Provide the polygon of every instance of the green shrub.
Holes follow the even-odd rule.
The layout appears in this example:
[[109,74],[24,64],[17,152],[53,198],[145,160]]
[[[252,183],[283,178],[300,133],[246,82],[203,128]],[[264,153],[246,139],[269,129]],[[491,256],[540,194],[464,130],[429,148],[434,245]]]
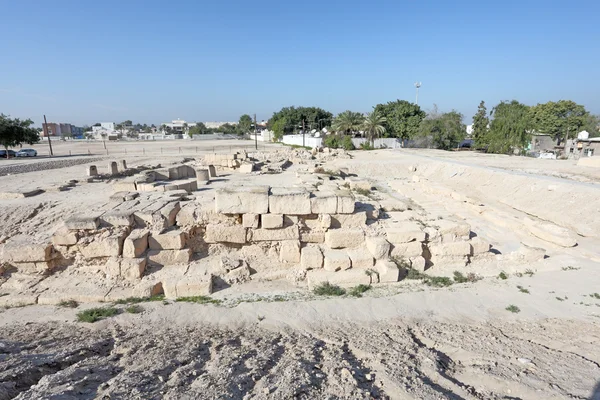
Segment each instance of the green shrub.
[[161,301],[165,299],[164,295],[160,294],[162,295],[157,295],[149,297],[130,297],[125,299],[121,299],[114,301],[114,304],[136,304],[144,302]]
[[72,300],[64,300],[58,303],[59,308],[60,307],[67,308],[76,308],[80,305],[79,304],[77,301],[70,299]]
[[98,308],[93,308],[82,311],[77,314],[77,317],[80,322],[85,322],[92,323],[105,318],[114,316],[114,315],[118,314],[118,310],[113,307],[102,307]]
[[375,150],[375,147],[372,146],[370,142],[364,142],[360,144],[360,149],[363,150]]
[[428,277],[423,281],[429,286],[436,287],[445,287],[450,286],[454,283],[453,282],[450,278],[446,277],[445,277],[426,276]]
[[498,278],[504,280],[508,279],[508,275],[503,271],[498,275]]
[[371,286],[362,284],[359,284],[349,290],[349,295],[357,297],[362,297],[362,293],[363,293],[371,289]]
[[371,190],[360,188],[356,188],[355,187],[354,192],[360,195],[365,196],[367,197],[371,195]]
[[594,294],[590,294],[589,296],[600,300],[600,294],[596,293],[592,293]]
[[202,304],[217,304],[217,305],[221,303],[221,300],[215,299],[210,298],[212,297],[201,295],[197,296],[180,297],[175,300],[177,302],[186,302]]
[[353,145],[351,136],[345,135],[344,135],[340,142],[340,147],[347,151],[352,150],[356,149],[355,148],[354,143]]
[[520,312],[520,308],[514,305],[508,305],[510,306],[506,307],[506,310],[511,312],[514,313],[518,313]]
[[340,141],[338,136],[333,134],[329,134],[331,135],[326,135],[323,141],[323,146],[330,148],[336,149],[340,147]]
[[128,306],[130,307],[125,308],[125,311],[128,313],[136,314],[137,313],[141,313],[143,310],[144,309],[140,306],[136,304],[132,305]]
[[458,271],[454,271],[453,276],[454,281],[457,283],[464,283],[468,282],[468,281],[467,277],[462,274],[462,273]]
[[517,287],[521,293],[524,293],[529,294],[530,292],[529,290],[521,286],[517,286]]
[[328,282],[325,282],[316,286],[313,290],[314,294],[324,296],[341,296],[347,293],[344,289],[336,285],[333,285]]

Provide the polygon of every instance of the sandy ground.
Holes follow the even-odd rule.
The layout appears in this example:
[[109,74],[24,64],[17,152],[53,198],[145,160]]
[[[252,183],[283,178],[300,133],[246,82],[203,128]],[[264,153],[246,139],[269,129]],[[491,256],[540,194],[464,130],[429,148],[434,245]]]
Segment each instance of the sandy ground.
[[[361,298],[319,298],[285,283],[247,283],[214,293],[213,297],[223,301],[221,306],[167,302],[141,303],[141,314],[121,313],[115,317],[92,324],[76,323],[76,312],[99,304],[85,304],[74,310],[40,305],[0,310],[0,399],[62,398],[112,399],[261,398],[344,399],[379,398],[402,399],[574,399],[600,398],[600,294],[599,254],[600,242],[596,235],[578,236],[578,247],[564,248],[533,238],[515,224],[527,216],[527,205],[508,203],[491,190],[476,191],[466,183],[423,172],[421,178],[469,195],[476,195],[497,213],[512,218],[503,230],[457,200],[430,193],[416,185],[411,197],[430,210],[462,214],[478,234],[487,237],[500,254],[509,254],[522,243],[546,248],[547,258],[528,265],[512,266],[509,259],[500,264],[481,264],[468,267],[485,278],[480,281],[436,289],[411,280],[373,288]],[[378,152],[354,152],[354,159],[331,163],[375,177],[379,190],[390,190],[390,179],[406,178],[406,165],[418,165],[417,172],[439,162],[524,176],[549,185],[567,186],[581,202],[597,202],[599,172],[571,162],[431,151],[390,150]],[[32,209],[51,227],[62,215],[79,207],[100,207],[104,202],[99,185],[81,185],[68,192],[46,192],[43,204],[36,197],[1,202],[5,231],[27,231]],[[47,171],[40,183],[40,172],[0,177],[3,186],[37,187],[59,184],[82,175],[85,165]],[[179,154],[176,141],[167,155],[149,157],[128,155],[128,163],[169,163],[194,154]],[[262,178],[268,184],[283,178],[271,174]],[[509,275],[505,281],[496,277],[501,269]],[[507,312],[508,305],[518,306],[520,313]],[[50,231],[33,233],[40,238]],[[211,151],[209,143],[199,151]]]

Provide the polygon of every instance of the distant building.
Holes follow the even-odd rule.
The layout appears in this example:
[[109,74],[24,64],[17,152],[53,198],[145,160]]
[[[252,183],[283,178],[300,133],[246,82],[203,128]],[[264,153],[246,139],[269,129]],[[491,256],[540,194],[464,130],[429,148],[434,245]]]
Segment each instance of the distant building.
[[219,128],[224,125],[227,124],[233,125],[237,125],[237,122],[204,122],[204,125],[208,128],[210,129]]
[[92,126],[92,133],[95,139],[102,140],[117,140],[119,135],[115,128],[115,122],[104,122],[99,124],[101,126]]
[[180,119],[176,119],[168,123],[161,123],[161,130],[163,133],[168,135],[175,134],[175,135],[179,134],[183,135],[188,133],[190,127],[194,126],[198,123],[194,122],[189,122]]
[[83,129],[75,126],[69,123],[43,123],[42,137],[57,137],[61,138],[68,137],[81,137],[83,133]]
[[528,150],[533,151],[541,151],[552,150],[556,144],[554,140],[551,135],[540,133],[532,133],[531,140]]

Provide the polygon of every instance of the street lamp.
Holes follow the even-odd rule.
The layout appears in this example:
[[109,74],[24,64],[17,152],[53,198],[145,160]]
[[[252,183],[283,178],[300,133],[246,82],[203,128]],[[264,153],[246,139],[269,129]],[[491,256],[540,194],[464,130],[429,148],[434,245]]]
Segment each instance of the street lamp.
[[416,89],[416,100],[415,104],[418,105],[418,97],[419,89],[422,85],[422,83],[420,82],[415,82],[414,85]]

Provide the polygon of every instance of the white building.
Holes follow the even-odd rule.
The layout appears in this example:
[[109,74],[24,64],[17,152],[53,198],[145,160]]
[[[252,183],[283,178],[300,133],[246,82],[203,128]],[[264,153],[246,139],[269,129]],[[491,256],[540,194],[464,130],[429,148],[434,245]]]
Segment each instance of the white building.
[[115,122],[104,122],[99,124],[101,126],[92,126],[92,133],[95,139],[100,140],[118,140],[118,133],[115,129]]
[[180,119],[176,119],[168,123],[161,123],[161,131],[165,134],[187,134],[189,128],[196,125],[196,122],[189,122]]
[[235,125],[237,125],[238,122],[221,122],[207,121],[209,122],[204,122],[204,124],[207,128],[211,129],[218,128],[226,124]]

